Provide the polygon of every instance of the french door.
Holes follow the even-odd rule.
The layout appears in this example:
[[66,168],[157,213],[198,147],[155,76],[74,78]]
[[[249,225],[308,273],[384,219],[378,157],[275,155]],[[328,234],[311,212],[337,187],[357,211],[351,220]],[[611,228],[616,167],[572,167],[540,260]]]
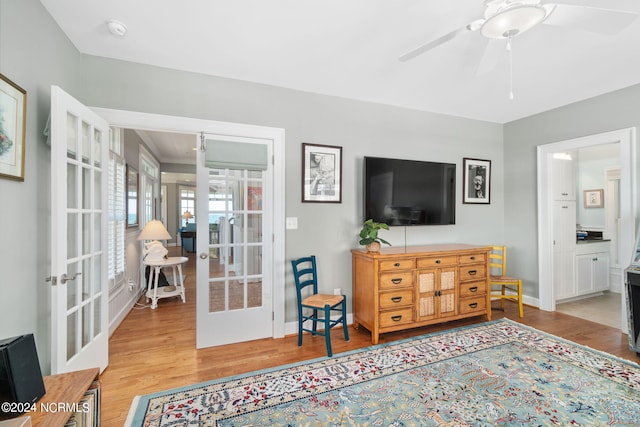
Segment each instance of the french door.
[[[197,168],[196,226],[197,240],[197,347],[201,348],[274,336],[273,291],[273,268],[274,264],[273,235],[273,167],[264,171],[217,169],[207,168],[204,163],[204,154],[201,149],[198,153]],[[272,141],[263,139],[208,135],[204,141],[219,138],[227,141],[267,145],[269,159],[273,154]]]
[[51,369],[54,374],[95,367],[104,370],[108,363],[108,289],[106,285],[106,224],[109,124],[57,86],[51,86],[51,276],[47,279],[51,284]]

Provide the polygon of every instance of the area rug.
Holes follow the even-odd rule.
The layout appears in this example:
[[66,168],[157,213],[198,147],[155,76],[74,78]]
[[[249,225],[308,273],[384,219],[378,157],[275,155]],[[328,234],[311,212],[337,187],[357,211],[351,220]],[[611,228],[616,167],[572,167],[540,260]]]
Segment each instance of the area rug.
[[640,366],[505,319],[450,330],[306,362],[136,397],[127,419],[127,426],[448,426],[638,426],[640,422]]

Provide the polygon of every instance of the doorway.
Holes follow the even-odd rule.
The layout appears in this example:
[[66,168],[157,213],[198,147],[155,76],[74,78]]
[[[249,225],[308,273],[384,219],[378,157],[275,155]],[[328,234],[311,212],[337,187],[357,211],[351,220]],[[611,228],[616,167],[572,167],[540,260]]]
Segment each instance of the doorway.
[[[620,194],[620,241],[618,246],[620,253],[620,264],[625,265],[631,261],[635,242],[635,190],[636,186],[633,180],[635,176],[635,128],[628,128],[539,146],[537,150],[538,170],[538,227],[539,231],[538,240],[539,262],[539,303],[541,310],[556,311],[556,306],[553,276],[554,272],[553,253],[553,211],[552,180],[551,175],[553,154],[556,153],[607,144],[619,144],[620,178],[619,182]],[[623,291],[620,298],[622,332],[626,332],[626,306]],[[624,289],[624,283],[617,283],[620,289]]]
[[[221,135],[229,138],[240,137],[274,138],[273,162],[272,166],[274,170],[273,194],[271,203],[273,239],[269,239],[270,244],[268,249],[272,255],[273,267],[269,273],[272,286],[271,293],[273,297],[272,309],[271,336],[277,338],[284,336],[284,300],[285,296],[284,287],[285,267],[284,240],[284,130],[264,127],[186,118],[99,108],[91,109],[109,122],[111,126],[128,129],[137,129],[153,131],[189,134],[193,135],[192,148],[200,149],[198,134],[202,132]],[[196,331],[203,326],[196,324]]]

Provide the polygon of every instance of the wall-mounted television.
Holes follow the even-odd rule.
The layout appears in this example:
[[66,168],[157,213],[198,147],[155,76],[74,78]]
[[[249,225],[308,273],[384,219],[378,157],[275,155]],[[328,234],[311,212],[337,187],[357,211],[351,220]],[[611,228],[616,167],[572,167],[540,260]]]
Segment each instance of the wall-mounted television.
[[364,220],[372,219],[376,222],[385,223],[391,226],[441,225],[455,224],[456,186],[456,164],[372,157],[364,157]]

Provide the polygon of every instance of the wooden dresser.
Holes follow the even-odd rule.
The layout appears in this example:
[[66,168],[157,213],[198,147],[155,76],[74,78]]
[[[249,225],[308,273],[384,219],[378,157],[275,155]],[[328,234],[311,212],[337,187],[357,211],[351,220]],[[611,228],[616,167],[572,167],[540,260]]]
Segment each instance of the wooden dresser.
[[379,334],[469,317],[485,315],[487,320],[491,319],[489,284],[489,255],[490,247],[461,244],[440,244],[397,248],[392,246],[375,253],[364,250],[352,250],[353,298],[354,327],[363,326],[372,333],[372,344],[378,344]]

